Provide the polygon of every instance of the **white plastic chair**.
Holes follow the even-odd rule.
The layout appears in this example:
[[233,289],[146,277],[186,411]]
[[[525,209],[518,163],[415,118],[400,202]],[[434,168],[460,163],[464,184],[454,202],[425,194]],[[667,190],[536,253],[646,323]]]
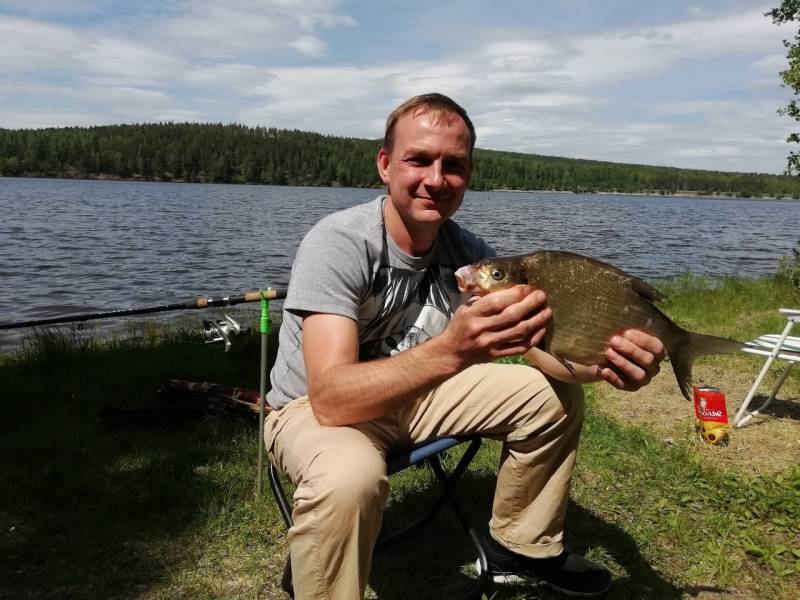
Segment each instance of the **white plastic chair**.
[[[770,404],[776,395],[795,363],[800,361],[800,337],[789,336],[794,324],[800,321],[800,310],[782,308],[778,310],[788,320],[782,334],[771,334],[763,335],[746,343],[745,352],[768,357],[765,362],[760,372],[733,421],[734,427],[739,428],[747,424]],[[774,360],[779,359],[789,361],[768,398],[758,409],[747,412],[748,407]]]

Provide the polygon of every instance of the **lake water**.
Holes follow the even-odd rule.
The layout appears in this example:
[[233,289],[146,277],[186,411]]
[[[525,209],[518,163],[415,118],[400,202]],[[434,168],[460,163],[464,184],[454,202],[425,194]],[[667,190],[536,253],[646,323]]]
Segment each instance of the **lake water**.
[[[199,296],[236,294],[268,286],[283,287],[288,283],[291,262],[301,237],[319,218],[331,212],[375,197],[381,191],[358,189],[0,178],[0,322],[5,322],[189,300]],[[689,272],[702,275],[762,276],[775,272],[780,257],[789,255],[798,242],[800,203],[788,201],[502,192],[469,192],[456,219],[486,239],[503,255],[546,249],[566,249],[608,261],[640,277],[651,278]],[[19,335],[13,331],[0,333],[0,346]]]

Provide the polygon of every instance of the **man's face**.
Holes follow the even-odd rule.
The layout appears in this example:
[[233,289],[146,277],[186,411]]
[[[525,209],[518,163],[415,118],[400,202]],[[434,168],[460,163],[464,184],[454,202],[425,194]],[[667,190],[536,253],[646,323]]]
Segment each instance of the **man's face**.
[[468,183],[471,169],[470,152],[470,133],[463,119],[456,115],[440,115],[427,112],[416,115],[408,114],[401,117],[395,125],[394,142],[391,152],[381,149],[377,158],[378,171],[400,216],[407,225],[418,224],[441,224],[456,212],[460,206]]

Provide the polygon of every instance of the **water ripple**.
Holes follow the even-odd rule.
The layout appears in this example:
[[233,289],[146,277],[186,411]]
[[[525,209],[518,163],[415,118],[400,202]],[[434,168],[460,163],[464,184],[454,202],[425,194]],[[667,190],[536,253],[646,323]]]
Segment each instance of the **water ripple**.
[[[0,299],[0,321],[57,316],[70,312],[86,312],[181,301],[197,297],[239,293],[267,286],[284,287],[288,284],[292,259],[301,238],[321,216],[374,198],[380,191],[358,189],[119,182],[0,178],[1,245],[0,278],[5,298]],[[468,193],[457,220],[488,240],[501,254],[517,254],[542,249],[562,249],[594,256],[647,279],[689,272],[702,275],[762,276],[776,271],[780,257],[790,255],[799,240],[794,224],[800,216],[800,202],[545,193]]]

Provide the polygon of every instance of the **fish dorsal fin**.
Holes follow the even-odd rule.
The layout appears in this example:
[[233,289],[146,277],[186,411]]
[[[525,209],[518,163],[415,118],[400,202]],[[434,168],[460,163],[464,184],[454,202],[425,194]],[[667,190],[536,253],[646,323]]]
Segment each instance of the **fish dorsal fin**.
[[657,302],[665,299],[666,298],[663,293],[638,278],[630,275],[630,284],[634,292],[635,292],[651,302]]

